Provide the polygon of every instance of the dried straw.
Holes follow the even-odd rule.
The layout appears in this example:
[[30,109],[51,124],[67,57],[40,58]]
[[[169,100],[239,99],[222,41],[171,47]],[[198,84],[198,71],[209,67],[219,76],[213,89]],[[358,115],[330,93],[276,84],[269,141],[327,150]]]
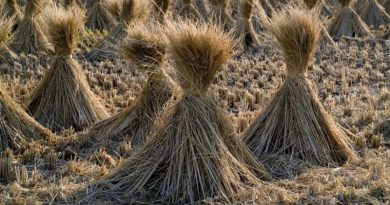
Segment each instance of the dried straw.
[[241,48],[245,50],[251,47],[255,48],[259,46],[260,45],[259,40],[256,33],[255,32],[252,23],[252,14],[254,6],[254,0],[241,0],[239,17],[236,23],[237,23],[236,30],[236,38],[240,38],[240,43],[238,44]]
[[21,12],[18,4],[16,0],[5,0],[3,9],[3,11],[0,13],[5,14],[6,19],[7,18],[13,18],[15,19],[15,23],[17,24],[21,21],[22,17],[23,16]]
[[71,58],[77,44],[77,36],[80,28],[84,22],[84,18],[83,13],[78,12],[75,16],[75,12],[71,10],[66,11],[59,8],[52,8],[48,21],[50,39],[55,48],[54,61],[50,69],[46,73],[43,79],[39,85],[29,98],[27,104],[28,109],[37,120],[53,131],[57,132],[64,128],[75,128],[75,130],[81,130],[92,125],[95,122],[108,116],[107,112],[97,96],[90,90],[88,83],[77,61]]
[[89,10],[88,15],[85,26],[89,29],[94,30],[102,31],[107,30],[111,30],[116,24],[117,23],[114,16],[112,14],[107,8],[107,0],[92,0],[91,3],[90,11]]
[[384,7],[386,12],[389,14],[390,12],[390,0],[386,0],[383,4],[383,8]]
[[228,11],[228,7],[230,6],[230,0],[209,0],[210,5],[209,10],[210,8],[209,18],[213,23],[222,27],[225,31],[229,31],[233,28],[235,23]]
[[120,19],[120,17],[122,9],[123,1],[121,0],[106,0],[106,5],[108,9],[112,14],[117,21],[121,20]]
[[202,20],[203,17],[202,16],[199,12],[195,7],[193,4],[192,0],[183,0],[182,6],[178,13],[179,17],[183,19],[187,19],[195,21],[199,21]]
[[54,140],[54,136],[49,130],[45,128],[41,125],[25,112],[26,111],[22,108],[4,91],[3,86],[1,86],[0,90],[0,150],[3,151],[7,148],[15,150],[21,148],[21,146],[25,144],[34,140],[41,140],[50,141]]
[[[338,124],[329,116],[314,93],[306,76],[308,65],[315,51],[319,38],[321,29],[319,21],[313,10],[308,10],[293,6],[288,6],[286,9],[278,13],[273,14],[273,18],[266,21],[266,27],[276,38],[284,54],[284,59],[287,69],[287,79],[279,90],[275,95],[269,105],[258,117],[245,132],[243,135],[243,139],[258,159],[262,159],[266,155],[278,155],[282,158],[288,158],[292,162],[304,161],[313,166],[332,166],[339,165],[348,161],[358,159],[358,157],[352,148],[351,141],[342,130]],[[279,174],[273,173],[275,176]]]
[[23,53],[21,52],[30,53],[36,53],[41,51],[50,53],[53,52],[52,48],[46,37],[45,32],[46,34],[46,29],[43,25],[43,19],[41,15],[41,11],[47,2],[46,0],[29,0],[27,3],[24,14],[24,18],[22,19],[15,32],[13,40],[11,46],[14,51],[18,53]]
[[329,33],[333,38],[338,39],[339,39],[344,36],[349,37],[371,37],[371,34],[369,29],[367,25],[360,19],[359,15],[355,12],[351,6],[352,1],[344,0],[340,0],[340,2],[342,6],[336,15],[333,19],[328,29]]
[[127,36],[128,27],[131,27],[146,20],[148,16],[149,6],[147,1],[131,0],[123,0],[123,4],[122,8],[121,19],[117,25],[111,30],[109,34],[96,45],[94,49],[87,53],[85,57],[90,61],[103,61],[109,59],[113,59],[117,57],[118,48],[118,44]]
[[18,59],[18,56],[8,47],[8,43],[10,42],[12,38],[11,34],[14,23],[14,18],[12,18],[0,17],[0,62],[7,62],[14,61]]
[[226,35],[218,28],[205,25],[194,25],[188,22],[178,22],[168,26],[169,47],[183,92],[165,108],[154,133],[144,148],[134,154],[119,167],[108,175],[91,186],[92,190],[89,197],[125,203],[148,203],[181,204],[199,203],[205,199],[217,197],[228,202],[233,202],[239,195],[247,192],[250,187],[261,184],[257,177],[267,177],[265,169],[257,163],[246,148],[235,135],[223,113],[207,91],[215,75],[221,70],[223,65],[231,56],[233,44],[230,36]]
[[64,0],[63,3],[64,8],[68,9],[70,8],[79,7],[79,6],[76,0]]
[[320,0],[303,0],[306,5],[309,9],[313,9],[314,7],[318,5],[319,1]]
[[362,20],[369,26],[371,26],[375,28],[379,28],[381,26],[386,25],[390,23],[390,18],[389,14],[387,14],[384,8],[375,0],[369,0],[369,2],[365,7],[365,9],[362,14]]
[[[43,127],[25,112],[23,108],[14,101],[4,90],[3,86],[1,84],[0,87],[0,151],[4,151],[8,148],[15,150],[20,148],[24,144],[33,140],[50,140],[55,139],[51,132],[47,129]],[[12,22],[7,21],[3,16],[0,20],[0,53],[3,53],[6,43],[9,39],[9,34],[12,28]]]
[[170,8],[173,1],[171,0],[153,0],[153,8],[154,6],[153,13],[154,11],[153,15],[154,19],[158,21],[159,23],[163,23],[167,17],[168,13],[168,11]]
[[137,101],[129,107],[109,118],[100,122],[93,126],[85,138],[87,145],[92,144],[92,150],[98,150],[99,147],[103,146],[109,151],[117,152],[120,143],[124,141],[131,141],[131,144],[136,146],[143,145],[151,129],[156,118],[160,112],[163,106],[171,97],[174,87],[173,83],[169,79],[164,72],[163,67],[165,62],[166,50],[166,42],[157,29],[151,29],[141,25],[129,29],[127,38],[124,42],[122,48],[122,52],[125,58],[133,65],[141,70],[146,72],[149,76],[148,82],[144,87]]

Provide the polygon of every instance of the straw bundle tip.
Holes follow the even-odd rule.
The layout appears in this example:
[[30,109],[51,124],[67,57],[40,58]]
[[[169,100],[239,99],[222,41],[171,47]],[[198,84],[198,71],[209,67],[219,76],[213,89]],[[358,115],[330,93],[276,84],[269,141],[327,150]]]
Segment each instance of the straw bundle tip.
[[168,25],[168,30],[167,34],[169,42],[169,48],[179,73],[185,81],[191,81],[192,86],[196,86],[198,88],[207,88],[213,79],[216,73],[221,69],[223,64],[231,57],[234,44],[231,35],[224,33],[219,27],[203,24],[196,24],[188,22],[176,22]]
[[317,16],[313,11],[301,8],[297,6],[288,6],[287,8],[275,14],[271,20],[267,21],[267,26],[272,34],[275,36],[284,53],[285,60],[289,74],[303,74],[305,73],[309,62],[314,53],[320,36],[321,27]]
[[144,25],[138,25],[129,27],[128,31],[128,35],[124,42],[122,46],[122,50],[124,57],[128,59],[132,63],[144,69],[153,70],[159,67],[165,58],[166,52],[166,43],[165,38],[157,34],[161,33],[157,31],[157,28],[148,28]]

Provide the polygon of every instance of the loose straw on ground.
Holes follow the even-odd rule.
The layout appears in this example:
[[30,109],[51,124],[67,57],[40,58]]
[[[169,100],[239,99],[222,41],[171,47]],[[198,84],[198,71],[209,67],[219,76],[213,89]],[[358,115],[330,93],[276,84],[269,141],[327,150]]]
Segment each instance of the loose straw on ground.
[[107,117],[107,113],[99,98],[91,91],[87,81],[77,61],[72,56],[77,44],[77,38],[80,28],[84,22],[84,16],[80,9],[76,11],[71,9],[67,11],[57,8],[53,8],[50,12],[48,19],[50,41],[51,41],[55,48],[54,61],[50,68],[46,73],[39,85],[29,97],[27,104],[28,109],[37,120],[47,127],[56,132],[69,128],[73,128],[76,130],[81,130],[90,126],[97,121]]
[[188,22],[179,22],[169,25],[167,35],[169,42],[168,46],[178,77],[178,83],[183,90],[163,111],[158,124],[149,141],[140,151],[134,154],[119,167],[108,175],[91,186],[87,196],[89,200],[101,199],[126,203],[132,202],[178,204],[194,204],[207,199],[216,197],[227,203],[231,203],[247,192],[249,188],[261,184],[260,178],[268,178],[267,172],[253,157],[248,150],[235,135],[229,122],[208,91],[209,86],[217,73],[221,70],[223,65],[231,57],[233,45],[231,37],[218,28],[205,25],[194,25]]
[[[357,160],[358,156],[353,150],[351,140],[334,120],[329,116],[313,91],[306,76],[309,63],[313,56],[319,39],[321,27],[318,19],[314,12],[297,7],[290,6],[280,12],[273,14],[273,18],[264,21],[268,30],[275,36],[283,52],[287,70],[287,79],[275,95],[266,109],[262,111],[258,117],[243,134],[243,139],[259,160],[275,157],[284,160],[286,164],[276,167],[278,160],[271,160],[270,169],[273,175],[279,177],[292,177],[301,171],[296,165],[304,163],[310,166],[337,166],[350,161]],[[290,176],[284,174],[294,168],[297,172]]]

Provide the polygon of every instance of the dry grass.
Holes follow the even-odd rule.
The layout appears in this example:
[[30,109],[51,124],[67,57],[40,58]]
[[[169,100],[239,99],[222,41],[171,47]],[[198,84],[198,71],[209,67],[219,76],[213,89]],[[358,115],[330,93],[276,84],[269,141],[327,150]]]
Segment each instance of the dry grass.
[[171,8],[173,0],[153,0],[153,15],[154,19],[161,23],[165,22],[166,18],[169,17],[169,9]]
[[[4,89],[4,87],[1,83],[0,88],[0,151],[4,151],[8,148],[15,150],[20,149],[24,145],[34,140],[53,140],[54,138],[53,134],[48,130],[42,126],[26,113],[24,109],[9,96]],[[3,49],[7,48],[5,44],[9,39],[9,34],[12,28],[12,21],[8,21],[8,22],[4,19],[0,19],[0,43],[1,51],[4,52]]]
[[387,25],[390,23],[390,18],[389,14],[387,14],[385,10],[377,1],[378,0],[369,0],[369,1],[363,12],[362,16],[362,20],[369,26],[372,26],[376,28],[379,28],[380,26]]
[[210,10],[209,14],[209,18],[214,24],[219,25],[227,31],[231,30],[234,26],[235,22],[231,16],[229,12],[229,8],[231,3],[230,0],[211,0],[209,9]]
[[203,17],[194,5],[192,1],[193,0],[183,0],[182,3],[180,10],[178,13],[178,17],[182,19],[187,19],[195,21],[199,21],[203,19]]
[[[309,11],[298,7],[288,7],[286,10],[274,15],[272,19],[268,20],[267,28],[274,35],[283,51],[284,60],[287,70],[287,79],[275,95],[266,109],[262,111],[258,117],[246,131],[243,135],[243,139],[257,158],[261,160],[264,156],[275,155],[279,155],[287,158],[292,165],[293,169],[288,166],[283,166],[290,170],[296,170],[295,163],[301,161],[313,166],[335,166],[350,161],[357,160],[358,158],[351,145],[351,141],[338,124],[333,121],[328,115],[312,90],[311,86],[306,77],[309,63],[313,56],[320,36],[321,27],[319,22],[313,11]],[[275,171],[274,175],[280,177],[290,177],[296,174],[284,176]]]
[[16,0],[5,0],[1,9],[1,12],[3,15],[4,13],[6,18],[11,18],[11,17],[15,18],[15,24],[19,23],[21,20],[23,15],[22,14],[20,10],[20,8]]
[[74,60],[72,56],[77,44],[77,36],[80,28],[84,21],[83,14],[77,9],[77,18],[74,15],[76,11],[70,10],[66,11],[62,9],[54,8],[48,22],[50,26],[49,37],[55,48],[54,61],[50,69],[45,75],[41,82],[28,99],[27,104],[28,109],[37,120],[47,127],[56,132],[58,132],[65,128],[73,128],[76,130],[81,130],[92,125],[95,122],[107,117],[107,113],[103,105],[99,104],[100,100],[91,91],[84,75],[77,61]]
[[47,39],[46,32],[46,27],[44,26],[43,19],[41,15],[41,11],[48,1],[45,0],[29,0],[25,8],[24,16],[17,28],[15,32],[13,40],[11,46],[14,51],[18,53],[28,53],[47,52],[51,53],[52,51],[51,45]]
[[318,6],[319,1],[317,0],[303,0],[307,7],[310,9],[314,8],[317,4]]
[[205,200],[210,197],[218,197],[226,201],[233,201],[251,187],[260,184],[258,177],[265,177],[269,176],[234,135],[225,118],[207,92],[212,80],[225,62],[230,57],[233,45],[230,37],[213,27],[193,25],[185,23],[178,23],[170,26],[168,33],[169,47],[183,92],[164,111],[161,117],[161,123],[143,149],[133,155],[109,175],[92,186],[92,190],[87,199],[95,198],[115,200],[124,203],[140,201],[152,203],[164,202],[173,203],[193,203]]
[[149,77],[138,98],[133,104],[125,109],[109,118],[102,121],[93,126],[83,141],[85,141],[83,147],[85,148],[90,147],[95,151],[100,147],[104,147],[112,153],[118,152],[119,145],[123,142],[130,141],[132,145],[139,146],[144,144],[153,126],[155,120],[165,104],[170,98],[174,89],[174,85],[164,71],[166,55],[166,42],[164,38],[159,35],[159,30],[148,28],[144,26],[129,27],[128,35],[122,46],[122,55],[129,61],[131,66],[146,72]]
[[355,12],[351,6],[351,1],[340,1],[341,5],[341,7],[333,19],[328,28],[329,33],[333,38],[338,39],[339,39],[344,36],[349,37],[370,37],[371,33],[369,29],[365,23],[360,19],[359,15]]
[[249,48],[257,48],[260,44],[257,34],[254,30],[252,22],[252,13],[254,9],[255,4],[255,0],[241,0],[240,3],[239,16],[237,22],[236,20],[236,25],[235,32],[236,38],[240,39],[239,43],[238,45],[241,49],[246,50]]
[[[390,179],[388,175],[390,171],[389,138],[385,133],[388,125],[390,103],[389,99],[390,73],[387,67],[390,63],[388,43],[383,35],[389,31],[386,26],[378,29],[370,28],[374,39],[352,38],[343,38],[335,42],[339,49],[336,53],[328,44],[319,46],[308,68],[307,77],[315,94],[329,115],[344,127],[354,133],[362,160],[335,168],[319,168],[307,167],[307,163],[301,160],[291,161],[287,156],[273,155],[263,156],[263,163],[270,172],[295,177],[284,180],[275,180],[235,197],[237,204],[387,204],[390,198],[389,189]],[[47,148],[38,143],[29,143],[11,155],[10,151],[0,154],[0,204],[76,204],[75,195],[95,181],[110,173],[112,168],[119,166],[125,161],[117,155],[126,158],[139,152],[128,141],[114,147],[120,151],[113,154],[99,149],[93,157],[82,155],[84,150],[74,150],[70,147],[62,147],[62,142],[80,135],[71,129],[61,133],[58,141],[51,142]],[[218,108],[223,109],[235,132],[239,133],[255,120],[256,114],[267,107],[286,78],[285,64],[281,50],[274,43],[274,39],[265,28],[258,29],[258,14],[256,8],[252,17],[255,30],[261,37],[261,45],[256,52],[246,52],[235,55],[214,78],[209,91],[215,98]],[[117,113],[136,103],[150,75],[139,69],[129,69],[129,64],[118,58],[102,62],[86,62],[83,55],[108,32],[99,33],[87,30],[79,39],[80,44],[72,57],[79,63],[92,91],[103,99],[110,113]],[[21,53],[15,61],[7,57],[0,64],[0,72],[4,83],[3,87],[15,102],[23,102],[39,83],[52,64],[53,57],[49,55],[25,54]],[[337,11],[338,1],[324,1],[330,13],[321,12],[325,26],[328,22],[326,18],[335,15]],[[222,203],[220,198],[210,198],[203,201],[208,204]],[[237,0],[232,0],[232,16],[237,17]],[[90,201],[91,204],[111,204],[115,202],[103,199],[99,201]],[[168,60],[165,68],[170,71],[172,61]],[[77,2],[82,6],[89,1],[82,0]],[[175,7],[167,12],[178,13]],[[18,1],[23,7],[27,1]],[[294,168],[304,171],[300,174],[295,175],[298,171]],[[194,1],[194,5],[201,11],[197,5],[199,1]],[[173,5],[181,4],[178,0]]]
[[117,22],[116,22],[115,18],[112,13],[108,10],[107,5],[107,0],[92,0],[91,2],[91,8],[88,12],[86,22],[85,24],[86,28],[99,31],[110,30],[115,26]]
[[12,34],[11,34],[13,26],[14,26],[14,18],[9,18],[7,19],[3,17],[4,18],[0,18],[0,62],[13,61],[18,59],[18,57],[8,46],[9,43],[12,39]]
[[119,43],[126,37],[128,28],[139,23],[141,23],[148,19],[149,13],[149,5],[147,1],[123,0],[123,4],[122,9],[121,18],[118,24],[111,30],[109,34],[96,45],[95,48],[86,54],[85,58],[91,61],[101,61],[109,59],[113,59],[117,57],[118,47]]

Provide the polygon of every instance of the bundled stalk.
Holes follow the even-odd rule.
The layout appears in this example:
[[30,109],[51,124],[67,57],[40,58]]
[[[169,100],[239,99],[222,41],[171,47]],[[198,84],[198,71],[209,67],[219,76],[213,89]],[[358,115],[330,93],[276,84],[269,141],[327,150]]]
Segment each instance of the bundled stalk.
[[240,39],[240,41],[239,45],[242,49],[246,50],[251,47],[254,48],[258,47],[260,44],[257,35],[254,30],[252,22],[252,14],[254,6],[254,0],[241,0],[239,17],[236,23],[237,24],[236,29],[236,38]]
[[191,20],[198,21],[202,19],[202,16],[198,11],[193,4],[192,0],[181,0],[183,1],[182,6],[178,13],[180,18],[185,19],[189,19]]
[[390,14],[390,0],[385,0],[384,4],[383,2],[383,7],[388,14]]
[[230,4],[230,0],[209,0],[210,5],[210,9],[209,18],[213,23],[222,27],[226,31],[227,31],[231,30],[234,26],[234,21],[232,17],[230,15],[228,11],[228,8]]
[[111,30],[109,34],[96,45],[94,49],[87,53],[85,57],[90,61],[102,61],[117,58],[117,52],[119,43],[127,36],[128,26],[133,27],[132,26],[142,22],[148,17],[148,5],[147,1],[131,0],[123,0],[123,3],[121,15],[121,19],[117,25]]
[[116,20],[119,21],[120,19],[121,12],[122,8],[123,2],[122,0],[108,0],[106,4],[106,5],[108,9]]
[[81,8],[77,2],[77,0],[63,0],[63,5],[65,9],[69,9],[76,8],[81,9]]
[[140,95],[136,102],[129,107],[111,117],[100,122],[93,126],[85,138],[88,141],[92,141],[93,145],[87,147],[92,147],[93,150],[97,150],[103,146],[109,151],[118,152],[119,144],[125,141],[130,141],[132,145],[138,146],[143,145],[146,140],[146,136],[149,134],[155,120],[162,109],[164,104],[169,100],[173,92],[174,86],[164,72],[163,67],[165,63],[166,53],[166,43],[164,39],[156,29],[149,29],[144,26],[137,26],[134,28],[130,28],[128,32],[129,34],[122,47],[122,52],[129,62],[150,76]]
[[18,4],[16,0],[5,0],[5,2],[1,12],[1,13],[6,15],[4,16],[7,18],[14,18],[15,24],[15,29],[17,26],[21,21],[23,16],[21,12]]
[[0,16],[0,61],[1,63],[5,62],[9,61],[7,62],[13,61],[18,59],[18,56],[8,47],[8,43],[11,41],[12,37],[11,35],[13,26],[14,24],[14,18],[9,18],[7,19],[3,17],[2,19]]
[[0,88],[0,116],[1,114],[0,123],[0,150],[3,151],[7,148],[14,150],[21,148],[21,146],[32,141],[40,140],[49,141],[54,140],[54,136],[49,130],[45,128],[41,125],[25,112],[25,110],[12,99],[4,90],[2,86]]
[[167,35],[169,42],[168,46],[178,77],[178,83],[183,91],[163,110],[161,118],[148,143],[140,151],[135,153],[120,166],[107,176],[92,185],[92,191],[87,194],[91,197],[113,201],[120,199],[122,203],[136,202],[174,204],[194,204],[209,198],[218,197],[227,202],[232,202],[247,191],[249,187],[261,184],[259,177],[268,177],[264,168],[255,160],[247,149],[235,135],[223,112],[214,101],[208,89],[215,75],[221,70],[223,65],[231,56],[233,44],[230,37],[217,28],[204,25],[194,25],[188,22],[179,22],[169,26]]
[[[14,101],[5,91],[2,85],[0,85],[0,151],[4,151],[8,148],[15,150],[20,148],[23,145],[34,140],[52,140],[54,137],[50,131],[42,126],[26,113],[23,108]],[[3,56],[4,48],[6,48],[6,42],[9,38],[9,34],[12,28],[12,23],[8,22],[4,19],[0,18],[0,50],[1,56]]]
[[117,23],[114,16],[112,14],[107,8],[107,0],[91,0],[89,4],[90,4],[91,7],[87,7],[87,8],[91,8],[88,13],[88,17],[87,17],[85,26],[89,29],[94,30],[102,31],[107,30],[111,30],[116,24]]
[[42,51],[52,53],[53,50],[45,34],[46,32],[46,27],[43,26],[43,19],[41,15],[41,11],[47,2],[46,0],[29,0],[25,8],[24,16],[17,28],[14,35],[11,46],[14,51],[18,53],[23,53],[21,52],[30,53],[36,53]]
[[286,167],[290,169],[298,168],[292,163],[303,161],[309,166],[336,166],[359,158],[352,148],[350,137],[349,139],[337,123],[329,116],[311,88],[310,84],[306,76],[309,62],[314,54],[320,34],[321,29],[319,21],[317,17],[313,11],[303,10],[297,7],[288,6],[285,10],[273,15],[273,18],[268,20],[266,24],[268,30],[274,35],[283,51],[287,70],[287,79],[275,95],[268,106],[257,118],[250,126],[243,135],[243,139],[258,159],[277,156],[281,159],[288,159],[285,165],[281,167],[271,167],[274,175],[280,177],[292,177],[283,175]]
[[[320,13],[324,10],[323,9],[322,1],[320,0],[303,0],[308,10],[314,10],[311,12]],[[337,46],[328,32],[324,25],[321,22],[321,40],[320,38],[321,43],[328,43],[333,46],[336,47],[338,47]]]
[[107,113],[99,98],[91,91],[87,81],[77,61],[72,56],[77,44],[77,36],[80,28],[84,22],[84,16],[79,11],[76,16],[73,10],[66,11],[58,8],[54,8],[48,21],[50,39],[55,48],[54,61],[50,68],[46,73],[43,79],[29,98],[27,104],[28,109],[37,120],[47,127],[56,132],[60,131],[65,128],[73,128],[76,130],[81,130],[90,126],[97,121],[107,117]]
[[317,0],[303,0],[306,6],[310,9],[312,9],[318,5],[319,1]]
[[386,25],[390,23],[390,18],[389,14],[387,14],[384,8],[375,0],[369,0],[369,2],[364,11],[363,10],[362,18],[365,23],[369,26],[371,26],[375,28],[379,28],[381,26]]
[[354,0],[339,0],[341,7],[329,26],[328,31],[331,36],[336,39],[339,39],[344,36],[349,37],[370,37],[371,35],[370,31],[367,25],[362,21],[357,13],[353,9],[351,5]]
[[165,18],[166,19],[168,14],[168,10],[170,9],[172,2],[172,0],[153,0],[153,16],[157,21],[161,23],[165,22]]

